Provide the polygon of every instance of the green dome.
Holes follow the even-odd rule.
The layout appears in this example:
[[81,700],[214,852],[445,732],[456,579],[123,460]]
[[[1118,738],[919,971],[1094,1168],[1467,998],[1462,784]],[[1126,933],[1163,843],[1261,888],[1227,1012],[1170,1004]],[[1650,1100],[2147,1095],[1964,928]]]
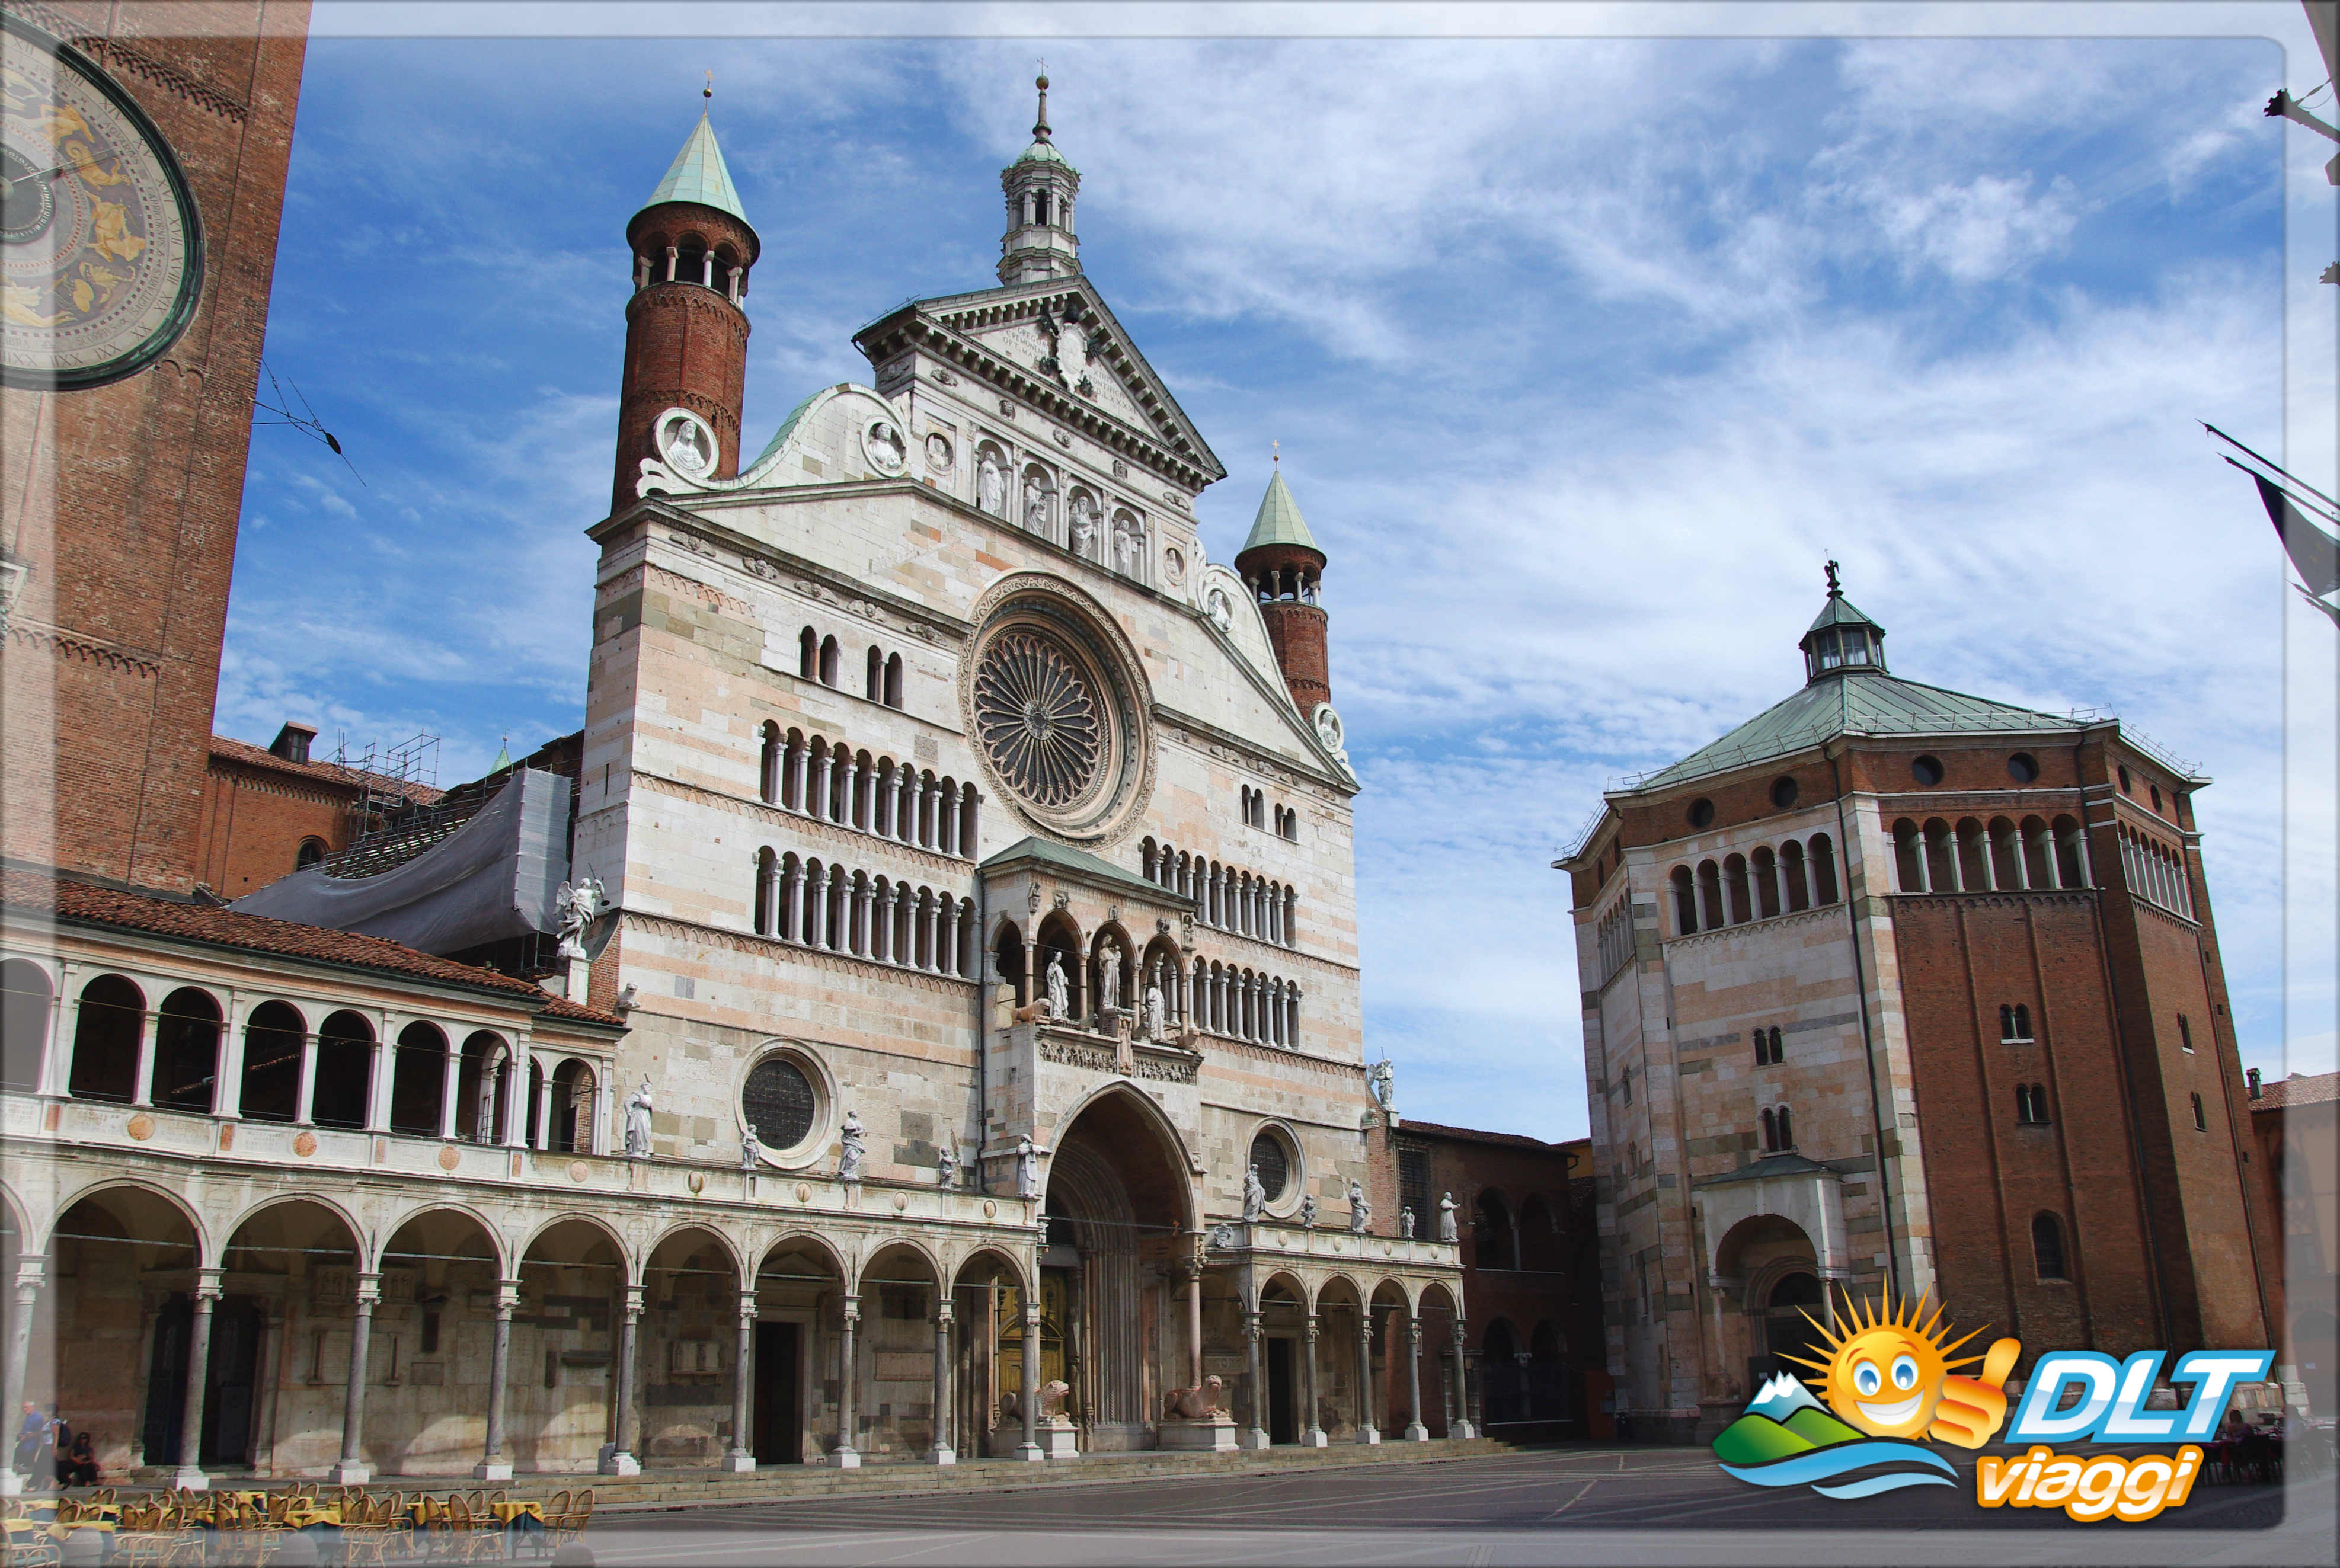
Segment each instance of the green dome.
[[705,113],[642,210],[670,203],[689,203],[713,208],[749,223],[707,115]]
[[1035,140],[1015,162],[1019,164],[1029,163],[1050,163],[1066,165],[1066,161],[1059,151],[1049,142],[1043,140]]

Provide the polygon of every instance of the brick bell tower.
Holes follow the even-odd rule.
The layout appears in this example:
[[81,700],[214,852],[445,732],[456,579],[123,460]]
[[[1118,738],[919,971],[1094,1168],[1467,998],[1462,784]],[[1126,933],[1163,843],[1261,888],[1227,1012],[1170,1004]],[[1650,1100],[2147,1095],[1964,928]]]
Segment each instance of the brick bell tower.
[[[737,475],[749,324],[742,303],[761,243],[744,213],[707,115],[703,115],[649,200],[628,223],[627,237],[633,258],[634,291],[626,309],[627,332],[612,498],[612,513],[634,502],[643,459],[655,458],[690,478],[729,478]],[[695,416],[698,422],[666,417],[677,408]]]
[[1255,594],[1279,665],[1296,707],[1304,718],[1313,717],[1315,706],[1330,701],[1326,612],[1320,604],[1321,573],[1328,559],[1316,544],[1280,474],[1280,456],[1245,543],[1234,565]]

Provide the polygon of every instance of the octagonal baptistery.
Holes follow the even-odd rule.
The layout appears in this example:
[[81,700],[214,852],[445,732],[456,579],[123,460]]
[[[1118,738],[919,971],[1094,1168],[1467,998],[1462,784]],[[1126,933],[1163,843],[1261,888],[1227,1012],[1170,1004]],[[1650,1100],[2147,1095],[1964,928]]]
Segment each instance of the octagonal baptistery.
[[[1011,167],[1000,285],[897,306],[856,336],[872,377],[812,392],[755,455],[726,472],[721,375],[665,410],[630,412],[620,444],[621,505],[589,532],[601,547],[575,864],[603,879],[616,912],[594,938],[591,997],[631,1009],[618,1081],[649,1106],[647,1158],[720,1167],[692,1191],[726,1224],[810,1226],[834,1247],[830,1285],[779,1360],[863,1346],[858,1399],[808,1372],[792,1383],[805,1453],[1219,1445],[1267,1427],[1270,1366],[1291,1366],[1285,1321],[1245,1338],[1274,1255],[1283,1300],[1350,1275],[1338,1299],[1450,1315],[1460,1296],[1454,1246],[1403,1235],[1385,1124],[1367,1085],[1359,1010],[1350,767],[1321,669],[1303,712],[1266,629],[1274,588],[1205,559],[1194,499],[1225,471],[1078,267],[1070,233],[1077,177],[1048,139],[1044,113],[1031,149]],[[1320,1383],[1324,1426],[1443,1432],[1443,1317],[1435,1317],[1417,1420],[1355,1407],[1356,1355]],[[1244,1157],[1271,1121],[1286,1162],[1274,1210],[1244,1219]],[[1166,1395],[1217,1376],[1225,1417],[1195,1400],[1165,1418]],[[1304,528],[1280,482],[1275,528]],[[939,1371],[931,1319],[951,1306]],[[704,127],[695,156],[720,161]]]

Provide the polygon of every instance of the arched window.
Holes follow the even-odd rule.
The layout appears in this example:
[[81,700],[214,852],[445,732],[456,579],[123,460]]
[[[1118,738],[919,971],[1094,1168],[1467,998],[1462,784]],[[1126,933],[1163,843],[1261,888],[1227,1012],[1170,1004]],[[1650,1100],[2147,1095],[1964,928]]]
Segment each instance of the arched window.
[[2183,1014],[2177,1016],[2177,1023],[2180,1038],[2181,1049],[2189,1054],[2194,1052],[2195,1048],[2191,1035],[2189,1019]]
[[2018,827],[2024,871],[2024,886],[2035,889],[2048,889],[2057,886],[2053,848],[2048,824],[2040,818],[2034,816],[2024,819]]
[[2077,821],[2067,814],[2055,818],[2052,826],[2057,886],[2067,888],[2081,888],[2090,885],[2086,870],[2085,848]]
[[2023,889],[2028,887],[2019,841],[2013,822],[2005,818],[1995,818],[1988,825],[1989,857],[1994,886],[2001,889]]
[[355,1011],[342,1010],[330,1015],[318,1028],[316,1065],[310,1118],[318,1126],[360,1131],[365,1126],[372,1083],[374,1037],[371,1024]]
[[1755,897],[1755,914],[1764,918],[1775,917],[1781,913],[1776,858],[1772,850],[1767,846],[1759,848],[1750,858],[1750,868]]
[[1702,928],[1710,930],[1721,928],[1727,923],[1719,868],[1713,860],[1707,860],[1700,864],[1698,873]]
[[103,975],[90,981],[80,994],[67,1090],[72,1097],[127,1104],[134,1098],[136,1068],[144,1017],[144,997],[135,985],[121,976]]
[[213,1107],[223,1018],[217,1002],[207,991],[190,987],[178,989],[164,999],[160,1012],[151,1097],[155,1107],[208,1114]]
[[299,1114],[298,1096],[304,1031],[302,1017],[288,1004],[272,999],[253,1009],[245,1027],[243,1070],[240,1099],[241,1113],[246,1119],[290,1122]]
[[1751,917],[1747,862],[1742,855],[1732,853],[1725,858],[1724,871],[1728,912],[1730,922],[1735,925],[1748,922]]
[[2013,1009],[2011,1006],[2002,1004],[1999,1009],[1999,1024],[2002,1041],[2011,1041],[2018,1038],[2013,1019]]
[[557,1152],[589,1153],[592,1151],[596,1077],[590,1067],[581,1060],[570,1058],[559,1065],[552,1077],[552,1108],[550,1130],[551,1148]]
[[785,755],[781,731],[776,721],[768,721],[762,726],[759,767],[759,797],[766,804],[778,804],[781,799],[783,766]]
[[397,1038],[392,1054],[391,1126],[394,1133],[434,1137],[441,1134],[449,1049],[446,1038],[433,1025],[419,1021],[408,1024]]
[[1760,1027],[1753,1031],[1755,1066],[1780,1065],[1784,1058],[1783,1033],[1780,1027],[1773,1027],[1767,1029]]
[[1810,867],[1815,888],[1815,903],[1821,908],[1839,902],[1839,898],[1832,841],[1827,834],[1812,836],[1810,841]]
[[823,639],[819,646],[819,681],[832,688],[839,687],[841,679],[841,650],[838,640],[833,635]]
[[903,663],[900,654],[889,654],[885,664],[882,700],[885,705],[898,710],[904,706],[903,683]]
[[2039,1084],[2024,1085],[2018,1084],[2015,1091],[2018,1125],[2043,1126],[2048,1122],[2045,1087]]
[[808,626],[801,630],[799,639],[799,677],[806,680],[818,680],[819,640],[814,629]]
[[2198,1131],[2206,1131],[2206,1118],[2203,1097],[2198,1092],[2189,1095],[2194,1127]]
[[1907,818],[1896,821],[1893,829],[1898,890],[1904,893],[1921,894],[1928,891],[1924,843],[1916,823]]
[[2028,1007],[2023,1004],[2017,1004],[2014,1008],[2014,1021],[2017,1033],[2015,1037],[2020,1040],[2028,1041],[2034,1038]]
[[1786,908],[1790,912],[1800,912],[1811,907],[1804,849],[1800,840],[1790,839],[1781,846],[1780,853],[1780,867],[1786,891]]
[[296,870],[304,869],[322,861],[328,852],[326,843],[321,839],[312,836],[302,839],[296,851]]
[[2042,1280],[2064,1280],[2067,1278],[2062,1228],[2058,1219],[2053,1215],[2043,1213],[2034,1218],[2031,1227],[2037,1276]]
[[1777,1126],[1780,1147],[1783,1151],[1794,1149],[1795,1144],[1789,1107],[1782,1106],[1777,1108]]
[[866,662],[865,694],[866,700],[875,702],[882,701],[884,691],[885,666],[884,657],[879,647],[873,643],[868,650]]
[[0,1087],[24,1092],[37,1092],[44,1045],[49,1033],[52,990],[46,972],[29,959],[12,958],[0,963]]
[[1472,1225],[1475,1264],[1479,1269],[1512,1269],[1517,1267],[1515,1239],[1510,1212],[1501,1194],[1488,1188],[1480,1194],[1474,1205]]
[[778,883],[777,859],[773,849],[767,847],[758,850],[751,907],[753,929],[759,935],[771,936],[775,930]]
[[1699,928],[1697,900],[1691,870],[1686,866],[1675,868],[1670,876],[1673,889],[1678,936],[1696,933]]
[[1770,1108],[1765,1107],[1760,1113],[1762,1146],[1766,1152],[1777,1152],[1780,1147],[1774,1113]]

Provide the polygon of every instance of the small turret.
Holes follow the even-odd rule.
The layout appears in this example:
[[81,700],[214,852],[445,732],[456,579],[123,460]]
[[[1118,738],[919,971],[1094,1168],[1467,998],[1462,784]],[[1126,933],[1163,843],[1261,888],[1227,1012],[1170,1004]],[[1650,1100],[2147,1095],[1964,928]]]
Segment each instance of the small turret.
[[1822,610],[1800,640],[1807,665],[1808,684],[1826,677],[1856,672],[1883,672],[1887,670],[1881,644],[1886,630],[1845,600],[1838,577],[1839,564],[1831,560],[1825,566],[1829,594]]
[[[635,501],[642,459],[655,458],[690,478],[729,478],[737,475],[749,323],[742,304],[761,243],[747,218],[705,114],[648,202],[627,225],[635,288],[625,312],[628,324],[612,500],[613,512]],[[692,419],[670,416],[678,409]]]
[[1006,224],[998,274],[1003,283],[1011,284],[1073,275],[1080,272],[1072,212],[1081,176],[1052,144],[1046,113],[1047,76],[1037,76],[1038,107],[1032,144],[1000,175],[1006,203]]
[[1327,558],[1316,544],[1280,473],[1280,456],[1245,543],[1234,559],[1235,568],[1254,592],[1279,665],[1296,707],[1304,717],[1312,717],[1316,706],[1330,701],[1327,617],[1320,603],[1321,578]]

